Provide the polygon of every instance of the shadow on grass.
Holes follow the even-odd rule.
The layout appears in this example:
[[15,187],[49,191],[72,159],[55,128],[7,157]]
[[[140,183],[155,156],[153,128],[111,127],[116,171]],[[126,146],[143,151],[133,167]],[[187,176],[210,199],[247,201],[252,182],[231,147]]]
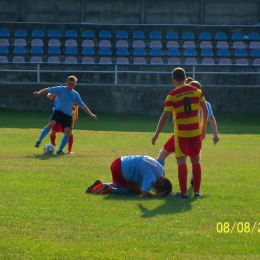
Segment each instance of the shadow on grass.
[[26,157],[29,158],[43,160],[47,160],[60,158],[67,155],[67,156],[71,156],[68,154],[60,155],[52,154],[48,154],[42,153],[44,154],[33,154],[29,156]]

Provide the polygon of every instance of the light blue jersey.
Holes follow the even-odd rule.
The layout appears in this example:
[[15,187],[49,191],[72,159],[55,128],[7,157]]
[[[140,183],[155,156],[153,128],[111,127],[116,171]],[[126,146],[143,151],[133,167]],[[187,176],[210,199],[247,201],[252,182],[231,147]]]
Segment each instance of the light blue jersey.
[[141,190],[149,192],[151,188],[155,185],[156,182],[159,177],[164,176],[164,170],[162,166],[153,158],[148,156],[142,155],[137,155],[135,156],[125,156],[121,157],[121,164],[123,177],[128,181],[132,181],[138,184],[141,188]]
[[66,86],[55,86],[57,87],[52,87],[48,88],[50,93],[56,96],[54,103],[53,110],[57,110],[61,111],[65,114],[72,116],[72,111],[74,103],[75,103],[81,108],[85,107],[86,106],[82,100],[79,94],[74,90],[69,91]]

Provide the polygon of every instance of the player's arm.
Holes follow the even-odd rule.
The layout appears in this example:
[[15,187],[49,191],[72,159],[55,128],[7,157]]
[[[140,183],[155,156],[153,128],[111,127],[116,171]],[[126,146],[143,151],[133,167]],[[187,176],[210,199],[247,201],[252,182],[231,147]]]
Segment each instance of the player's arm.
[[37,92],[37,91],[33,93],[34,97],[37,96],[44,94],[50,93],[49,92],[49,88],[45,88],[41,90]]
[[160,133],[168,121],[169,117],[171,113],[172,112],[166,111],[164,111],[161,116],[158,123],[156,131],[153,137],[152,138],[152,144],[155,145],[155,143]]
[[165,196],[166,191],[156,194],[153,194],[149,192],[145,191],[142,190],[141,196],[142,198],[151,197],[152,198],[157,197],[161,197]]
[[220,139],[218,135],[218,133],[217,124],[214,116],[209,116],[208,119],[209,122],[213,133],[213,142],[216,146],[217,143]]
[[82,108],[83,111],[89,115],[92,119],[96,120],[97,118],[97,116],[92,113],[87,106],[86,106]]
[[202,111],[202,117],[201,124],[202,136],[204,140],[206,136],[206,127],[208,115],[208,110],[206,104],[206,102],[205,101],[201,101],[200,103],[200,107]]
[[76,105],[74,105],[75,110],[74,117],[74,122],[75,124],[78,119],[78,106]]

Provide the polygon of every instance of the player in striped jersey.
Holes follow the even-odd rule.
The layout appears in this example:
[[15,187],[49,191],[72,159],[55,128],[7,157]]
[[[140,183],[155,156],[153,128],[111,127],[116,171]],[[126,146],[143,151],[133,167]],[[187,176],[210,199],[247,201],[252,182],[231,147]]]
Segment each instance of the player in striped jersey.
[[[200,196],[201,169],[200,160],[200,152],[202,144],[202,140],[205,138],[206,132],[206,125],[208,114],[204,96],[201,90],[185,83],[186,75],[184,69],[178,67],[173,70],[172,74],[172,78],[175,89],[170,92],[166,98],[163,112],[159,120],[157,128],[152,140],[152,144],[154,145],[160,133],[167,122],[171,113],[173,114],[174,122],[174,134],[175,148],[176,152],[175,156],[177,160],[178,168],[178,176],[180,188],[181,191],[175,195],[175,198],[188,198],[187,189],[187,177],[188,173],[186,161],[188,155],[191,159],[194,182],[194,196]],[[202,111],[201,124],[200,121],[200,108]]]

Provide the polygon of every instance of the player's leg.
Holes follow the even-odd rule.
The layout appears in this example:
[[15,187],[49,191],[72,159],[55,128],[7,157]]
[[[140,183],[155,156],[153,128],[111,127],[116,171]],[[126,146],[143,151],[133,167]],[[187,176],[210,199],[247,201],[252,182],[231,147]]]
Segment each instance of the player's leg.
[[52,116],[48,124],[46,124],[48,125],[44,127],[39,137],[37,142],[36,142],[34,146],[37,147],[39,147],[42,141],[46,136],[52,128],[53,128],[56,123],[55,119],[52,119]]
[[57,123],[52,129],[52,131],[50,135],[50,138],[52,145],[56,146],[56,141],[55,143],[56,139],[56,133],[64,131],[62,129],[62,125],[59,123]]
[[68,153],[73,153],[72,149],[74,138],[74,136],[72,132],[69,138],[68,145]]
[[165,165],[165,161],[168,156],[172,153],[175,152],[175,146],[174,139],[174,135],[172,135],[167,141],[164,145],[160,151],[156,160],[163,166]]

